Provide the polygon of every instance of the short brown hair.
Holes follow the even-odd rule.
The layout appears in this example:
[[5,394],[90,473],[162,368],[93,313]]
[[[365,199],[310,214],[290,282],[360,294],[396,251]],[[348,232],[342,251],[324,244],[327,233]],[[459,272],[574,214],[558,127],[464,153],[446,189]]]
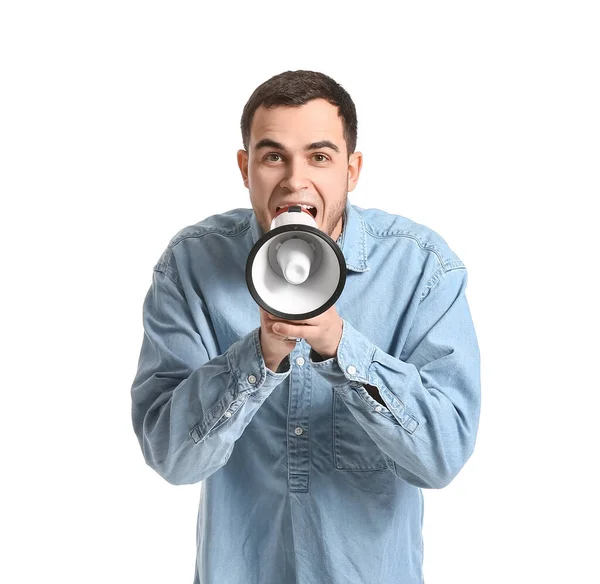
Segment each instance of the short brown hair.
[[355,151],[357,136],[357,119],[355,106],[350,96],[345,89],[330,77],[322,73],[302,70],[284,72],[270,78],[255,89],[244,108],[241,119],[241,130],[244,148],[248,151],[251,125],[255,110],[262,105],[267,108],[278,106],[300,106],[311,100],[321,98],[338,107],[338,111],[342,121],[348,156]]

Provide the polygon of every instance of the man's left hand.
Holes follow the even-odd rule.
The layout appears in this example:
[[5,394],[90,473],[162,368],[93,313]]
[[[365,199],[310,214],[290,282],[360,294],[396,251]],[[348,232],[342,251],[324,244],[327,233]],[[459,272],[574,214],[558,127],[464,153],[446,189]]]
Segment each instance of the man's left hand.
[[280,330],[273,329],[274,333],[285,337],[305,339],[308,344],[324,359],[328,359],[335,356],[341,339],[343,326],[341,317],[338,314],[334,305],[325,312],[313,318],[300,321],[296,321],[284,320],[266,312],[267,317],[275,322],[279,323]]

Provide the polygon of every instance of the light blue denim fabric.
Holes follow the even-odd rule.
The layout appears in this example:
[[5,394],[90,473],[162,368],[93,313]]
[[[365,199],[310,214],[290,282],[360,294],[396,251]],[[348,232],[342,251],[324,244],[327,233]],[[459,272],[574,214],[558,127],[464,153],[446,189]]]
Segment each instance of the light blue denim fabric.
[[[237,209],[207,218],[176,233],[157,262],[143,307],[144,337],[136,376],[131,389],[133,425],[147,464],[173,485],[202,482],[198,516],[195,584],[419,584],[423,582],[423,488],[443,488],[455,477],[474,451],[480,411],[480,353],[466,297],[467,272],[462,262],[437,233],[404,217],[352,205],[348,199],[340,245],[347,263],[347,284],[335,307],[343,320],[343,333],[336,357],[320,362],[305,340],[298,343],[277,374],[265,367],[259,340],[260,313],[245,284],[245,263],[252,246],[262,234],[252,209]],[[364,382],[377,387],[386,407],[382,406],[363,388]]]

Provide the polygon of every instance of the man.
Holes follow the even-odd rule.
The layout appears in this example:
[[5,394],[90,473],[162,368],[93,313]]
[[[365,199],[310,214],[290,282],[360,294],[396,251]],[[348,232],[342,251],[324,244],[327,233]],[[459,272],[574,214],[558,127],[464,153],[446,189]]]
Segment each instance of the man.
[[[351,205],[346,195],[357,185],[363,155],[355,151],[357,128],[354,104],[345,90],[329,77],[312,71],[287,71],[258,86],[244,108],[241,125],[244,148],[238,152],[238,163],[253,209],[235,209],[182,229],[170,242],[154,268],[152,284],[144,302],[144,336],[137,373],[132,388],[133,424],[147,463],[171,484],[202,483],[197,529],[196,584],[382,584],[423,582],[422,488],[443,488],[456,476],[474,450],[480,411],[479,349],[465,294],[467,274],[464,264],[437,233],[402,216]],[[336,305],[319,316],[303,322],[281,321],[256,306],[245,283],[245,264],[252,246],[268,229],[278,207],[299,202],[316,208],[316,225],[338,242],[347,264],[347,283]]]

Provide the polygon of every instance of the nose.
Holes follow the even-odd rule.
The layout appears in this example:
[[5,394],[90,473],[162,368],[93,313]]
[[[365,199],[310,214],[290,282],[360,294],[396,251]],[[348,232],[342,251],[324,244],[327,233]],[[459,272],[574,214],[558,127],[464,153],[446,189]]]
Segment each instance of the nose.
[[310,187],[310,182],[306,167],[302,162],[291,162],[286,167],[285,175],[284,179],[280,182],[280,186],[284,189],[288,190],[291,192],[296,192]]

